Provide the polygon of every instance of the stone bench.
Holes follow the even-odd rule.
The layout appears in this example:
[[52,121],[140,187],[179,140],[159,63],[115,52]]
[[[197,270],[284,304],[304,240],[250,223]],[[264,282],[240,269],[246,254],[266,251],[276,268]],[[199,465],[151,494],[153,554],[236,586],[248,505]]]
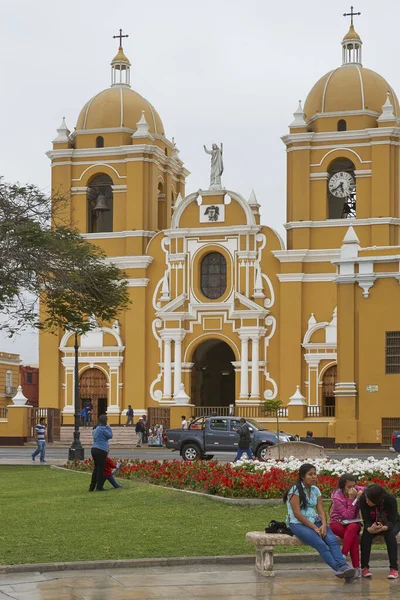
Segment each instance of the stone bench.
[[[274,570],[274,547],[278,545],[285,546],[301,546],[306,545],[296,536],[291,536],[284,534],[268,534],[264,532],[256,531],[258,532],[250,532],[246,534],[246,541],[254,545],[256,550],[255,571],[260,574],[266,577],[275,575]],[[385,544],[383,536],[378,535],[374,537],[373,544]],[[400,545],[400,533],[396,536],[398,545]],[[337,537],[338,543],[342,546],[343,540]]]

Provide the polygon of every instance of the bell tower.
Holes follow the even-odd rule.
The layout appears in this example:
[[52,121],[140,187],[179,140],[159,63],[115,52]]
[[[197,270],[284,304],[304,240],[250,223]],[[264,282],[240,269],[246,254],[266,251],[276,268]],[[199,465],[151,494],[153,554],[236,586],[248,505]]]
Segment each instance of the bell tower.
[[290,133],[282,138],[287,148],[287,215],[288,249],[323,249],[340,247],[347,227],[354,226],[362,247],[399,244],[399,151],[399,102],[393,90],[383,77],[362,66],[362,40],[354,28],[353,17],[360,14],[352,11],[344,16],[351,16],[350,28],[342,41],[342,65],[323,76],[309,92],[303,109],[300,101],[290,128]]

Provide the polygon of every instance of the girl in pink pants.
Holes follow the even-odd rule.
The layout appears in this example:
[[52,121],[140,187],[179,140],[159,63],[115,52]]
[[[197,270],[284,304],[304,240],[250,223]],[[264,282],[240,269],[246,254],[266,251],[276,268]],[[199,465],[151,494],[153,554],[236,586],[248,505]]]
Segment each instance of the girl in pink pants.
[[[335,535],[343,539],[343,546],[342,551],[344,556],[350,555],[353,567],[356,569],[357,576],[360,577],[359,533],[361,529],[361,524],[359,508],[359,499],[363,493],[364,487],[356,485],[356,477],[351,474],[344,474],[339,478],[338,489],[331,495],[332,501],[330,516],[330,528]],[[346,521],[355,521],[357,522],[346,523]]]

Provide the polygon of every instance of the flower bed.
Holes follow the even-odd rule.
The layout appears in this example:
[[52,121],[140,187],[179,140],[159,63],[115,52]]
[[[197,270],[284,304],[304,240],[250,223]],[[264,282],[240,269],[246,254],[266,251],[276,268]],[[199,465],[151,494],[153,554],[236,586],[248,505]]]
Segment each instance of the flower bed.
[[[354,459],[345,459],[341,461],[326,459],[302,461],[293,458],[280,460],[261,461],[241,461],[237,463],[222,464],[215,461],[198,461],[192,462],[176,461],[157,461],[123,460],[118,476],[176,488],[192,490],[225,497],[242,498],[280,498],[296,479],[299,466],[305,462],[310,462],[316,466],[318,474],[318,485],[324,498],[329,498],[336,487],[340,473],[351,472],[355,474],[359,482],[365,485],[369,483],[380,483],[396,496],[400,498],[400,458],[377,460],[372,457],[365,461]],[[84,461],[68,461],[65,467],[79,471],[91,471],[93,467],[92,458]]]

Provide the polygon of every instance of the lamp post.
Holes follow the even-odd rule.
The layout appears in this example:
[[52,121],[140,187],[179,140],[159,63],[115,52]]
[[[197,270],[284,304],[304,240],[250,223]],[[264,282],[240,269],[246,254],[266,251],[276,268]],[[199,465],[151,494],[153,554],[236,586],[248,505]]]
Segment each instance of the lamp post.
[[74,373],[74,434],[73,441],[68,453],[68,459],[71,460],[77,459],[78,460],[84,460],[84,449],[80,440],[80,408],[79,385],[78,358],[78,334],[75,333],[74,354],[75,356]]

